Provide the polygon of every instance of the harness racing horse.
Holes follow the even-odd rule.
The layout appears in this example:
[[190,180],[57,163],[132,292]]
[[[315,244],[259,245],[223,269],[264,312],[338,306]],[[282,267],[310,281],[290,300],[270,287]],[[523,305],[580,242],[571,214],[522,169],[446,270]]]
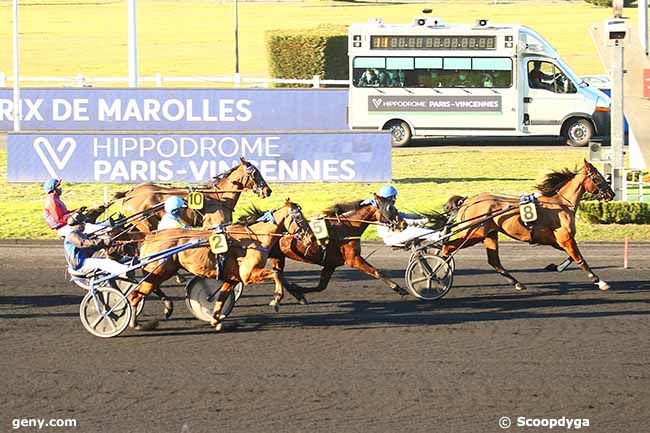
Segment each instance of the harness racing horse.
[[[221,311],[223,304],[238,282],[248,285],[271,279],[275,282],[274,297],[270,303],[277,311],[284,294],[285,281],[277,270],[264,268],[270,250],[279,240],[283,232],[287,232],[306,246],[315,241],[315,237],[299,206],[287,199],[284,205],[266,213],[263,219],[250,225],[234,224],[227,227],[228,250],[220,270],[220,261],[205,241],[196,247],[185,250],[164,261],[150,264],[144,267],[144,272],[148,274],[140,288],[129,296],[130,304],[135,308],[140,300],[158,287],[182,268],[195,275],[206,278],[218,278],[224,281],[214,306],[214,318],[211,324],[218,332],[223,329]],[[170,229],[152,233],[147,236],[141,247],[141,254],[145,256],[193,241],[208,239],[214,232],[204,229]],[[133,315],[131,326],[137,327],[135,315]]]
[[329,241],[324,247],[320,248],[307,247],[303,244],[299,243],[291,236],[283,236],[271,251],[271,260],[277,270],[284,271],[286,257],[294,260],[323,266],[319,283],[316,287],[301,287],[293,283],[286,289],[303,304],[307,303],[305,293],[322,291],[326,289],[334,271],[338,266],[345,265],[357,269],[383,282],[400,295],[408,293],[396,283],[385,276],[361,256],[361,248],[360,237],[371,223],[377,223],[386,224],[402,230],[406,224],[391,201],[375,195],[373,200],[363,201],[359,200],[340,203],[336,203],[322,212],[328,222]]
[[[537,221],[529,228],[525,226],[520,218],[519,203],[518,199],[484,193],[464,200],[455,195],[449,200],[446,209],[457,212],[456,221],[468,221],[466,230],[461,231],[455,239],[445,244],[442,253],[446,258],[456,250],[474,245],[482,241],[487,251],[488,262],[499,274],[503,276],[518,290],[526,290],[525,286],[517,280],[503,268],[498,255],[498,233],[502,233],[514,239],[535,244],[549,245],[557,249],[565,251],[576,264],[587,273],[590,280],[602,290],[609,290],[609,285],[595,274],[587,264],[576,243],[575,213],[580,201],[585,193],[590,193],[600,200],[608,201],[614,199],[614,193],[605,179],[594,166],[585,160],[582,168],[574,172],[566,169],[549,173],[537,187],[541,194],[537,201]],[[483,223],[477,225],[476,221],[484,216]]]
[[[242,191],[254,191],[260,198],[266,198],[270,196],[272,191],[256,166],[241,157],[241,164],[215,177],[211,182],[197,189],[205,196],[205,205],[201,213],[188,208],[182,218],[187,225],[208,227],[217,224],[223,224],[232,222],[232,215]],[[127,217],[143,212],[162,202],[171,195],[176,195],[186,199],[192,189],[162,186],[152,183],[142,183],[125,192],[119,192],[112,196],[114,200],[120,199],[122,204],[122,213]],[[157,228],[162,214],[162,210],[149,214],[147,218],[133,222],[137,229],[142,232],[149,233]]]

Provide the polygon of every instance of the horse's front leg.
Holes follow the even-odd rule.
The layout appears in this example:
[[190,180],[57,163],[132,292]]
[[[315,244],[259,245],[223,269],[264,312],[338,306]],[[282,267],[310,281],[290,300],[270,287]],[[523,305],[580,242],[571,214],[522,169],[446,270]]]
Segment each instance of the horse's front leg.
[[598,286],[600,290],[606,291],[610,288],[609,284],[599,278],[592,270],[586,262],[580,251],[574,238],[568,234],[566,238],[558,240],[559,245],[566,251],[569,256],[580,268],[586,272],[590,281]]
[[247,279],[247,284],[252,284],[264,281],[269,279],[273,279],[275,283],[274,294],[273,299],[269,302],[269,306],[273,307],[276,312],[279,312],[280,303],[284,296],[284,288],[285,282],[282,276],[282,273],[275,269],[259,268],[253,268]]

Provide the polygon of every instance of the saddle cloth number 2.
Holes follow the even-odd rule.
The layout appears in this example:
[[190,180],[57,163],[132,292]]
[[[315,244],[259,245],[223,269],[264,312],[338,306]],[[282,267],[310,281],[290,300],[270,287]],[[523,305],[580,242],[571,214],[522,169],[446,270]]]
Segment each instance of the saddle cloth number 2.
[[521,218],[524,223],[531,223],[537,221],[537,214],[536,207],[535,203],[528,203],[520,206],[520,214]]
[[215,254],[222,254],[228,251],[228,245],[227,240],[225,234],[221,233],[217,233],[210,236],[208,240],[209,240],[210,247],[211,251]]

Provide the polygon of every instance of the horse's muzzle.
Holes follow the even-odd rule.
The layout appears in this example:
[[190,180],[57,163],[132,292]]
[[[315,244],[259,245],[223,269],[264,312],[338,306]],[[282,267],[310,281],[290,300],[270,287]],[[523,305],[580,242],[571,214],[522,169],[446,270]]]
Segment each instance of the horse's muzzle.
[[266,185],[263,187],[258,189],[257,194],[260,198],[267,198],[271,196],[272,190],[268,185]]

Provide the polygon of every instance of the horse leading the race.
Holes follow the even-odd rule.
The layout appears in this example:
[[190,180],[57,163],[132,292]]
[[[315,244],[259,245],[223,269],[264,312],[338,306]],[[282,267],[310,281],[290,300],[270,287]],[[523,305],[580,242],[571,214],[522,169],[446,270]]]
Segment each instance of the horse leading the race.
[[241,156],[241,163],[230,170],[215,177],[212,182],[203,185],[196,189],[163,186],[152,183],[145,183],[138,185],[127,191],[115,194],[114,199],[119,200],[122,208],[122,212],[126,217],[139,214],[145,215],[133,223],[140,232],[149,233],[156,229],[160,218],[160,211],[147,214],[147,210],[165,201],[167,197],[174,195],[185,198],[192,192],[201,192],[205,198],[203,210],[188,209],[186,214],[183,218],[187,225],[209,227],[216,224],[231,223],[233,212],[243,191],[253,191],[261,198],[266,198],[270,196],[272,191],[256,166],[252,164]]

